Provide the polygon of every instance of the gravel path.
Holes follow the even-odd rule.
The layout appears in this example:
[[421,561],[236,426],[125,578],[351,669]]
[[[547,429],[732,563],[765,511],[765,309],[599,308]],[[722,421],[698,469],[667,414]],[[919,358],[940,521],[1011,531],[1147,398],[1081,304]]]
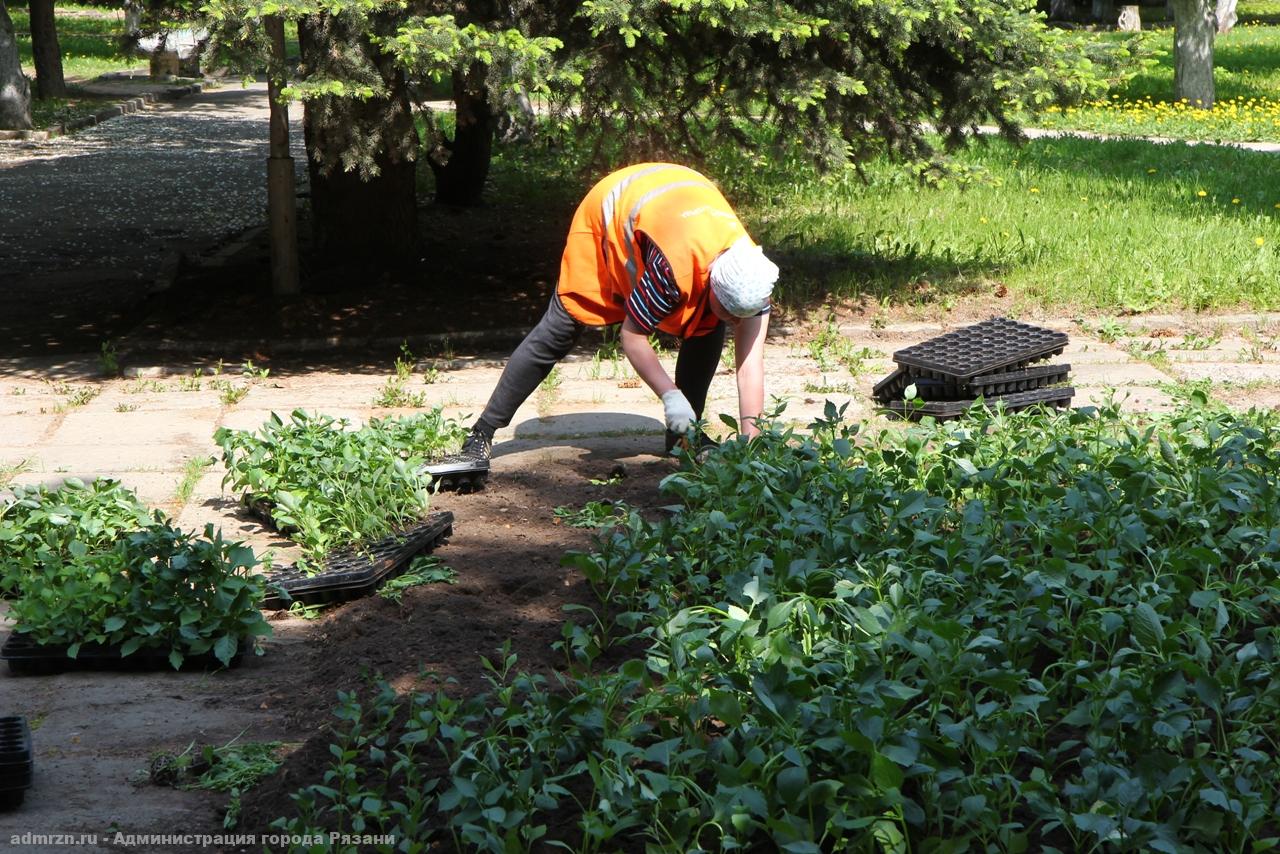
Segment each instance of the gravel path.
[[[174,251],[193,253],[265,221],[268,116],[265,83],[243,88],[234,84],[113,120],[73,135],[42,142],[0,143],[0,335],[0,339],[25,343],[1,348],[30,352],[41,345],[53,347],[66,342],[68,329],[84,339],[100,328],[107,335],[108,320],[141,298]],[[295,121],[293,137],[301,180],[305,172],[299,123]]]

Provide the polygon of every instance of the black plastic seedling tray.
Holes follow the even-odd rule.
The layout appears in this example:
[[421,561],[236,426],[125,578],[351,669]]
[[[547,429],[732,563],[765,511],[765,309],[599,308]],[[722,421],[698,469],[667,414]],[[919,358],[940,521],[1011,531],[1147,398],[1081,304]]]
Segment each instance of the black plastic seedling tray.
[[982,375],[972,378],[967,385],[968,397],[972,398],[1005,395],[1038,389],[1066,382],[1071,368],[1070,363],[1033,366],[1022,370]]
[[0,720],[0,810],[14,808],[21,805],[27,788],[31,786],[33,773],[33,755],[30,731],[26,719],[20,716],[2,716]]
[[490,465],[488,461],[458,459],[448,456],[438,461],[425,465],[420,470],[431,475],[436,485],[437,490],[467,492],[482,490],[490,473]]
[[[122,655],[120,645],[103,645],[87,643],[81,646],[75,658],[68,656],[66,645],[48,645],[36,643],[23,633],[12,632],[0,650],[0,660],[7,661],[11,674],[48,674],[76,670],[119,671],[172,670],[168,652],[140,649],[126,656]],[[198,655],[186,655],[180,670],[206,670],[223,668],[223,663],[211,652]],[[239,649],[231,659],[230,666],[238,664],[243,656]]]
[[916,388],[918,400],[951,400],[967,397],[967,386],[957,381],[912,375],[907,369],[900,366],[873,387],[873,398],[883,404],[895,400],[901,400],[907,387],[914,384]]
[[893,353],[894,362],[921,376],[967,381],[976,376],[1026,364],[1061,353],[1069,342],[1067,334],[1003,318],[996,318],[956,330]]
[[268,610],[284,609],[294,602],[312,605],[346,601],[371,594],[383,582],[404,572],[414,556],[442,544],[452,533],[453,513],[446,511],[433,513],[424,520],[400,532],[356,549],[344,549],[327,556],[322,572],[309,576],[291,565],[267,573],[268,592],[261,607]]
[[[1074,395],[1075,388],[1068,386],[1059,386],[984,398],[987,405],[993,408],[1001,401],[1007,411],[1017,411],[1037,405],[1042,405],[1062,408],[1067,406]],[[920,402],[914,401],[890,401],[886,409],[900,416],[914,420],[927,416],[940,420],[954,419],[963,415],[977,400],[969,400]]]

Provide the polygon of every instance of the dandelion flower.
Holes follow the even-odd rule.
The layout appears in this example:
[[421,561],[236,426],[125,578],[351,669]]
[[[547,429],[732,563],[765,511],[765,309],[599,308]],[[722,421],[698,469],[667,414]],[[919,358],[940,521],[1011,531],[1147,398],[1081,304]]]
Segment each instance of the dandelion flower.
[[980,223],[986,224],[989,220],[985,217],[980,217]]
[[1038,193],[1040,192],[1039,188],[1035,187],[1028,188],[1030,193]]
[[1240,199],[1238,198],[1233,198],[1232,200],[1232,204],[1240,204]]
[[1147,174],[1156,174],[1158,170],[1155,168],[1150,168],[1147,170]]
[[1254,242],[1256,246],[1261,247],[1264,245],[1265,241],[1263,237],[1259,236],[1254,238]]
[[1203,197],[1207,196],[1207,192],[1204,190],[1198,190],[1197,192],[1197,196],[1199,197]]

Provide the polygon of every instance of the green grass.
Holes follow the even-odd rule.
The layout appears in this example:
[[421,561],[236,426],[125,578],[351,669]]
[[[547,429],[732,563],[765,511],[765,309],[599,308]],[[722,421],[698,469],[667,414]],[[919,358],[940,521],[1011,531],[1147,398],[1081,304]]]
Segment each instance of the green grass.
[[966,184],[952,183],[940,189],[923,188],[908,171],[881,162],[868,165],[866,183],[853,175],[825,180],[803,178],[798,169],[745,173],[723,183],[751,231],[785,270],[778,290],[783,301],[798,306],[829,293],[845,297],[866,296],[889,303],[948,307],[959,299],[1007,288],[1006,307],[1023,305],[1116,312],[1182,308],[1199,310],[1241,307],[1280,308],[1280,208],[1280,183],[1270,155],[1231,149],[1128,141],[1036,140],[1019,149],[995,140],[957,156],[957,166],[976,175]]
[[[65,6],[60,4],[57,8],[57,23],[60,47],[62,51],[64,76],[69,80],[90,80],[106,73],[147,67],[147,59],[124,55],[119,48],[119,40],[123,30],[123,18],[117,13],[111,13],[112,17],[86,17],[69,13],[92,10],[101,15],[105,10],[79,6]],[[30,75],[35,75],[32,65],[29,14],[25,9],[10,8],[24,69]]]
[[[1174,102],[1173,76],[1172,29],[1163,28],[1147,36],[1165,52],[1156,65],[1134,77],[1127,85],[1112,92],[1108,98],[1065,112],[1051,112],[1028,121],[1038,126],[1115,134],[1154,135],[1184,139],[1247,141],[1280,141],[1280,26],[1240,25],[1215,41],[1215,85],[1217,104],[1210,112]],[[1097,38],[1110,40],[1122,38],[1122,34],[1102,33]]]

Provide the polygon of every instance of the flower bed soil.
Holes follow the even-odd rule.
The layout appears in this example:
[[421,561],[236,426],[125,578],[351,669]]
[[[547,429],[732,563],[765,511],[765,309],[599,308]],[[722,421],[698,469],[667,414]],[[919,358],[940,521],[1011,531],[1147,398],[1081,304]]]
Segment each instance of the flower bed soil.
[[290,729],[311,734],[277,771],[244,798],[239,833],[264,832],[275,818],[291,813],[291,794],[305,784],[319,781],[331,759],[329,726],[338,691],[358,690],[366,684],[363,673],[380,673],[401,691],[438,688],[451,679],[445,690],[463,697],[486,690],[480,656],[491,657],[508,638],[522,669],[547,674],[564,665],[564,656],[550,648],[559,638],[565,604],[595,605],[596,599],[577,571],[559,565],[565,551],[590,548],[591,532],[555,523],[551,510],[560,505],[580,506],[589,500],[616,499],[659,512],[658,481],[675,469],[672,461],[647,455],[627,460],[627,477],[615,486],[593,486],[588,480],[608,478],[619,457],[655,453],[659,437],[593,440],[591,452],[571,447],[550,461],[548,449],[525,451],[506,461],[500,444],[488,487],[480,493],[438,496],[434,507],[455,513],[454,536],[438,556],[458,573],[456,585],[434,584],[407,590],[400,606],[377,595],[338,607],[314,624],[306,647],[290,649],[293,672],[307,675],[272,696],[273,708]]

